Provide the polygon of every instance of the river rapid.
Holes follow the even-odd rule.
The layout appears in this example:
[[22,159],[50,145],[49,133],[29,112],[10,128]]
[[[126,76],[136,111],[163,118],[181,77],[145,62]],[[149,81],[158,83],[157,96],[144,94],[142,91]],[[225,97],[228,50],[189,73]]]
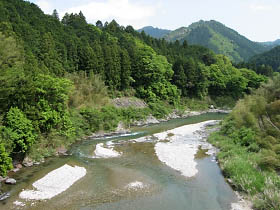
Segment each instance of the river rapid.
[[130,134],[95,139],[90,138],[73,146],[70,152],[71,156],[51,158],[41,165],[23,169],[12,176],[18,181],[15,186],[4,185],[4,191],[10,191],[11,197],[0,204],[0,209],[57,210],[89,210],[93,209],[100,210],[199,210],[230,210],[232,203],[237,202],[237,198],[230,186],[226,183],[219,167],[215,160],[215,148],[206,142],[206,135],[218,121],[224,118],[225,114],[210,113],[183,119],[176,119],[150,126],[134,128]]

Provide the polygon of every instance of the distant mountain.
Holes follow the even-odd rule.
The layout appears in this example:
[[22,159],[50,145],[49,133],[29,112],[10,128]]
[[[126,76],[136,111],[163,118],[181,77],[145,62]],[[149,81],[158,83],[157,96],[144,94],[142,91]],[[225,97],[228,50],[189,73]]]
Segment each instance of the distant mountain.
[[268,51],[263,53],[255,56],[250,59],[249,62],[255,64],[257,65],[255,66],[268,65],[272,67],[274,71],[280,71],[280,46],[278,46]]
[[155,38],[162,38],[166,35],[171,32],[171,30],[156,28],[155,28],[151,26],[148,26],[144,27],[136,31],[140,32],[144,31],[147,34]]
[[204,46],[211,49],[215,52],[219,54],[223,54],[227,56],[232,60],[236,62],[246,61],[253,56],[262,53],[272,48],[269,46],[265,46],[259,43],[251,41],[237,32],[214,20],[208,21],[201,21],[194,23],[187,27],[182,27],[164,36],[165,39],[171,41],[180,40],[178,41],[182,42],[186,39],[189,44],[195,44]]
[[262,45],[270,47],[275,47],[280,45],[280,39],[277,39],[277,40],[270,42],[261,42]]

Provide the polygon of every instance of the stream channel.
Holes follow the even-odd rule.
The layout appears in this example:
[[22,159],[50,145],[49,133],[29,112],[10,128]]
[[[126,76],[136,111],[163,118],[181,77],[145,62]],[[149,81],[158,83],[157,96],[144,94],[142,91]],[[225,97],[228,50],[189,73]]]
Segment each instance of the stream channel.
[[[132,128],[129,134],[96,139],[90,138],[72,146],[69,156],[50,158],[40,165],[22,169],[11,176],[17,180],[17,184],[13,186],[4,185],[4,190],[11,192],[11,197],[0,203],[0,209],[57,210],[130,210],[231,210],[231,203],[237,202],[237,198],[234,192],[226,182],[216,161],[213,147],[205,141],[205,131],[213,128],[214,120],[222,120],[225,116],[224,114],[211,113],[182,119],[175,119],[155,125]],[[33,183],[42,178],[52,171],[65,165],[78,166],[86,169],[86,174],[64,191],[49,199],[41,200],[23,199],[19,194],[24,190],[34,190]],[[59,182],[66,182],[67,176]],[[209,155],[205,154],[208,148]],[[105,151],[109,152],[107,157]],[[213,126],[205,126],[210,124]]]

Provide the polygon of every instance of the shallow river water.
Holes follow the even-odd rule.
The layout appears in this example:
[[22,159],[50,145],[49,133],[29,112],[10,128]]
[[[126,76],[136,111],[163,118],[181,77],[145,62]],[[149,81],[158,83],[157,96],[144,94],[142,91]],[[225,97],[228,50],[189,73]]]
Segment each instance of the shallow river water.
[[[195,159],[197,173],[191,177],[183,176],[180,170],[176,170],[160,160],[155,151],[155,146],[159,141],[149,135],[151,135],[182,126],[206,121],[223,119],[225,115],[219,114],[204,114],[204,115],[182,119],[176,119],[156,125],[132,129],[132,134],[125,136],[117,136],[109,138],[92,139],[88,139],[73,146],[71,150],[71,156],[56,158],[51,158],[41,165],[23,169],[19,172],[12,175],[19,182],[14,186],[9,186],[5,185],[4,189],[11,192],[11,197],[4,202],[0,202],[0,209],[61,210],[89,210],[93,209],[100,210],[192,210],[231,210],[231,203],[238,201],[230,186],[225,181],[217,164],[211,155],[207,156],[203,155]],[[32,184],[43,177],[48,173],[66,164],[73,166],[77,166],[84,167],[87,171],[86,175],[73,184],[69,189],[48,200],[24,200],[19,197],[19,193],[24,189],[32,189]],[[114,150],[122,155],[118,157],[104,158],[94,158],[96,144],[104,143],[103,147],[114,145]],[[202,139],[196,139],[198,135],[189,135],[178,138],[182,145],[188,142],[189,137],[193,143]],[[160,142],[167,145],[171,144],[168,139]],[[19,202],[23,206],[15,205],[15,202]],[[149,136],[144,140],[140,137]],[[175,143],[177,136],[173,137]],[[132,139],[140,139],[138,142]]]

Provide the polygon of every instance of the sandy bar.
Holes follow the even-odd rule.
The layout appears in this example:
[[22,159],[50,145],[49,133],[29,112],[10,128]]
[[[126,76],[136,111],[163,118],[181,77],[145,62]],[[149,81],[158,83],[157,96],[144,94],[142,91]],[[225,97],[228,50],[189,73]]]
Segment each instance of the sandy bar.
[[33,183],[34,190],[23,190],[19,195],[20,198],[28,200],[41,200],[50,199],[66,190],[77,181],[86,175],[86,169],[82,167],[75,166],[73,167],[66,164],[65,165],[59,168],[52,171],[46,175],[41,179]]
[[96,148],[94,152],[96,154],[92,157],[95,158],[110,158],[119,157],[121,154],[113,149],[114,148],[110,145],[111,148],[105,148],[103,143],[100,143],[96,145]]
[[164,163],[170,167],[180,172],[183,176],[188,177],[195,176],[198,171],[196,167],[197,164],[195,160],[195,154],[197,153],[199,145],[202,145],[201,138],[202,138],[200,134],[196,133],[196,131],[202,130],[210,123],[216,123],[219,121],[208,121],[200,123],[182,126],[177,128],[160,133],[153,135],[160,140],[169,140],[169,142],[160,142],[156,143],[155,147],[155,151],[160,161]]

